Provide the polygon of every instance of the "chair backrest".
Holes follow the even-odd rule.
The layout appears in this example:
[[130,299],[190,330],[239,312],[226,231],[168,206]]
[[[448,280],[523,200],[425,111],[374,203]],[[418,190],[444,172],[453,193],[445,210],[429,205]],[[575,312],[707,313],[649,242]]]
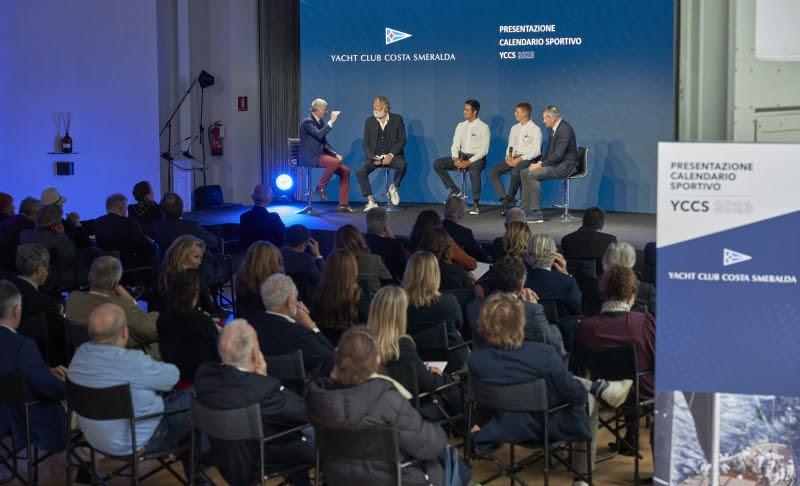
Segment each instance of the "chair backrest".
[[75,324],[69,321],[65,320],[65,331],[67,342],[76,348],[86,342],[90,339],[88,332],[88,326],[80,325]]
[[597,279],[598,275],[597,259],[593,258],[567,258],[566,260],[568,272],[578,280]]
[[604,351],[590,351],[579,342],[575,341],[573,355],[580,366],[584,369],[589,371],[594,379],[618,380],[625,379],[634,379],[638,373],[638,367],[635,347],[631,344],[626,345]]
[[21,403],[25,402],[27,399],[27,388],[21,370],[16,369],[8,373],[0,376],[0,403],[6,402]]
[[490,383],[477,379],[471,374],[468,381],[468,394],[469,400],[493,410],[514,412],[543,412],[549,410],[546,381],[542,378],[531,381],[515,384],[502,384]]
[[190,404],[190,418],[193,427],[214,439],[235,441],[240,440],[259,440],[263,438],[263,428],[259,402],[242,408],[224,410],[207,407],[193,396]]
[[304,381],[306,377],[302,352],[301,350],[296,350],[295,352],[282,355],[272,356],[264,356],[267,363],[267,370],[268,374],[282,381],[287,380],[293,380]]
[[289,164],[295,165],[299,165],[299,156],[300,138],[287,138],[288,154],[288,160]]
[[406,361],[391,360],[385,363],[384,366],[389,377],[390,377],[405,387],[412,395],[412,399],[416,405],[418,401],[419,391],[416,369],[413,363]]
[[368,301],[366,302],[371,302],[374,295],[373,294],[371,282],[375,279],[364,277],[357,278],[357,282],[362,291],[362,296]]
[[549,323],[556,324],[558,320],[558,300],[542,300],[538,303],[543,306],[545,316]]
[[589,149],[585,147],[578,147],[577,149],[578,159],[575,171],[569,178],[571,179],[585,177],[588,173],[588,157]]
[[130,419],[134,418],[134,413],[129,383],[103,388],[92,388],[76,384],[67,378],[65,383],[67,403],[74,412],[85,418],[93,420],[105,420]]
[[311,422],[314,428],[316,445],[322,457],[329,459],[343,459],[386,462],[396,464],[401,460],[398,435],[396,430],[389,428],[371,428],[356,430],[348,430],[329,428],[312,420]]
[[420,356],[424,360],[447,360],[447,356],[449,345],[448,340],[446,323],[440,322],[438,323],[432,323],[423,330],[415,333],[411,335],[415,343]]

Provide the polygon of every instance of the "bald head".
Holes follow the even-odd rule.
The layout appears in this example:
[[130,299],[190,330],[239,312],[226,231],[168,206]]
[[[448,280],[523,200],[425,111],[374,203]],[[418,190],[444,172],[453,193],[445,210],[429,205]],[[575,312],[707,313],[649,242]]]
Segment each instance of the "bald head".
[[521,222],[526,222],[526,215],[524,210],[518,207],[510,208],[506,214],[505,221],[505,226],[508,227],[511,223],[516,221]]
[[272,196],[272,191],[268,186],[263,184],[258,184],[254,189],[251,197],[255,205],[263,206],[267,206],[271,200]]
[[107,303],[96,308],[90,315],[88,319],[88,332],[91,340],[96,343],[101,344],[110,344],[124,347],[127,341],[127,322],[124,310],[119,306],[115,304]]
[[235,319],[226,324],[219,336],[218,343],[218,350],[223,364],[231,366],[249,369],[254,368],[252,361],[253,351],[258,344],[257,335],[253,327],[245,319]]

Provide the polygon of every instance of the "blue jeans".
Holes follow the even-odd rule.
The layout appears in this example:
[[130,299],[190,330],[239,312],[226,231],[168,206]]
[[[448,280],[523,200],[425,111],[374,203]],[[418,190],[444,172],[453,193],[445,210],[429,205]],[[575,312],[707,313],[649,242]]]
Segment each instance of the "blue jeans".
[[[152,454],[171,450],[185,443],[189,440],[191,432],[191,423],[188,409],[187,411],[164,416],[143,449],[144,454]],[[178,392],[174,392],[164,397],[164,411],[166,412],[189,407],[191,400],[195,393],[193,387]],[[185,474],[189,475],[189,453],[180,457],[184,467]]]

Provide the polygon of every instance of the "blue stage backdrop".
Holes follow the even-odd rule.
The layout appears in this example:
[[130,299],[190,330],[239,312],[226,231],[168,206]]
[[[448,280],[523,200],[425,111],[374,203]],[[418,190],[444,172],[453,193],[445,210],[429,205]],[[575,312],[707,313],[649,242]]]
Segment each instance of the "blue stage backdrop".
[[[556,104],[575,129],[578,144],[590,148],[589,176],[573,185],[571,206],[579,208],[598,204],[610,211],[655,212],[657,141],[673,140],[674,98],[673,48],[673,1],[505,0],[386,1],[382,0],[304,0],[301,5],[301,75],[302,113],[307,114],[310,103],[316,96],[328,100],[330,109],[343,111],[328,139],[354,172],[361,163],[364,119],[372,113],[371,103],[377,94],[389,97],[393,112],[404,116],[408,139],[405,151],[410,168],[400,191],[405,202],[439,202],[448,194],[431,167],[434,159],[449,154],[454,128],[462,119],[463,100],[474,98],[481,102],[480,118],[490,126],[492,136],[487,168],[503,158],[516,102],[529,101],[534,107],[533,119],[542,129],[541,112],[545,105]],[[543,203],[548,207],[562,198],[561,183],[548,181],[543,187]],[[498,201],[484,172],[482,201]],[[362,199],[354,176],[350,193],[354,200]],[[388,38],[389,28],[400,33]],[[382,184],[383,175],[372,182]]]

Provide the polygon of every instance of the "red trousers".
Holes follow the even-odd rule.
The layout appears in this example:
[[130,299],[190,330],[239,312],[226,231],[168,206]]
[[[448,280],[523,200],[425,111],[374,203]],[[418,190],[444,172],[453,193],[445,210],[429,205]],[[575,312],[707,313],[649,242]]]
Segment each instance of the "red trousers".
[[318,166],[324,168],[324,172],[317,186],[318,189],[324,190],[327,185],[330,181],[334,173],[339,176],[339,205],[343,206],[348,205],[349,195],[349,183],[350,171],[349,167],[335,157],[329,154],[321,154],[319,161]]

